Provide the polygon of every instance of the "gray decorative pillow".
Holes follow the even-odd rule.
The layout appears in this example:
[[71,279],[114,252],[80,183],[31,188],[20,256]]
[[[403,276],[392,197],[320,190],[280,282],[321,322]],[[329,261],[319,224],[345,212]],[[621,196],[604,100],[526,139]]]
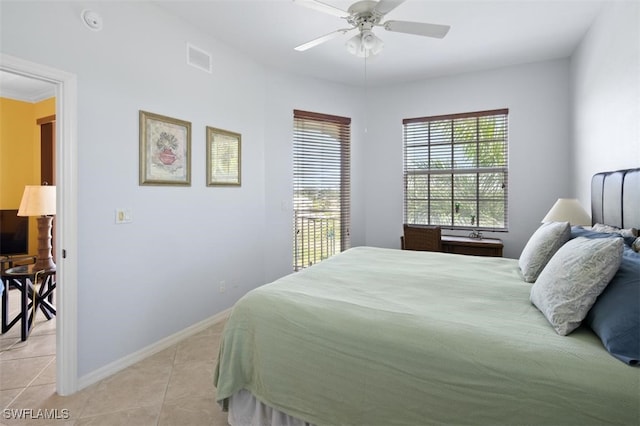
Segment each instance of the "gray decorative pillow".
[[520,256],[519,261],[519,267],[526,282],[535,282],[538,276],[542,271],[547,263],[559,248],[569,240],[571,236],[571,228],[569,222],[548,222],[540,226],[529,239]]
[[567,335],[579,326],[599,296],[614,276],[621,264],[624,244],[621,238],[590,239],[583,237],[578,237],[564,244],[548,263],[531,289],[530,300],[545,316],[559,335]]

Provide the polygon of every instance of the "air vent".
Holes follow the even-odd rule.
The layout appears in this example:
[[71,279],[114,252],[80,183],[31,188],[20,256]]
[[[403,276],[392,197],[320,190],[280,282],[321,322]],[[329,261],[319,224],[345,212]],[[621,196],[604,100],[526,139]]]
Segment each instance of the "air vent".
[[199,69],[212,74],[212,59],[210,54],[204,50],[190,44],[187,44],[187,63],[192,66]]

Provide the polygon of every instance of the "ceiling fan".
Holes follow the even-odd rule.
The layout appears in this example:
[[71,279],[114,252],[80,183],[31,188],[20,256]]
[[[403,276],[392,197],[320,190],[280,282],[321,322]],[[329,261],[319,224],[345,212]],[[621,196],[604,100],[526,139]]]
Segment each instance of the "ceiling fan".
[[295,2],[309,8],[345,19],[352,27],[339,29],[303,44],[294,48],[298,51],[304,51],[328,41],[336,37],[357,29],[360,33],[347,41],[346,45],[349,52],[360,57],[365,57],[378,54],[382,49],[383,43],[372,31],[374,27],[380,26],[389,31],[436,38],[443,38],[448,32],[451,26],[445,25],[418,22],[390,20],[385,22],[381,22],[385,15],[400,5],[406,0],[381,0],[377,1],[369,0],[359,1],[351,5],[347,11],[335,7],[317,0],[292,0]]

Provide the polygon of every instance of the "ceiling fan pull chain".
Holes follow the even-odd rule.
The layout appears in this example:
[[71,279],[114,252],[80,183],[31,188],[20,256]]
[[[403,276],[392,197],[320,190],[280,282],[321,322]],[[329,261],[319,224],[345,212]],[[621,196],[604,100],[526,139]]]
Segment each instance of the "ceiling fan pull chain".
[[369,106],[368,97],[368,90],[367,67],[367,57],[365,54],[364,59],[364,80],[365,102],[364,131],[365,135],[368,131],[368,104]]

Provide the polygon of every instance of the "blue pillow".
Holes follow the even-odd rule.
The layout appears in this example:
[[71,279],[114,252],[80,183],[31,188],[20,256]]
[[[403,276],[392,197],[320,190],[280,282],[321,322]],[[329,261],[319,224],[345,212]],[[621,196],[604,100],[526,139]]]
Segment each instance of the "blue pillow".
[[623,237],[624,239],[625,244],[632,248],[635,241],[638,237]]
[[599,232],[586,229],[580,226],[575,225],[571,227],[571,239],[582,236],[588,238],[623,238],[626,245],[627,245],[631,248],[636,237],[624,237],[617,233],[613,233]]
[[638,366],[640,362],[640,254],[625,246],[621,265],[616,274],[608,285],[598,298],[584,320],[598,336],[609,353],[618,359],[630,365]]
[[580,226],[571,226],[571,239],[578,237],[595,238],[620,238],[622,235],[615,233],[610,233],[598,232],[587,229]]

